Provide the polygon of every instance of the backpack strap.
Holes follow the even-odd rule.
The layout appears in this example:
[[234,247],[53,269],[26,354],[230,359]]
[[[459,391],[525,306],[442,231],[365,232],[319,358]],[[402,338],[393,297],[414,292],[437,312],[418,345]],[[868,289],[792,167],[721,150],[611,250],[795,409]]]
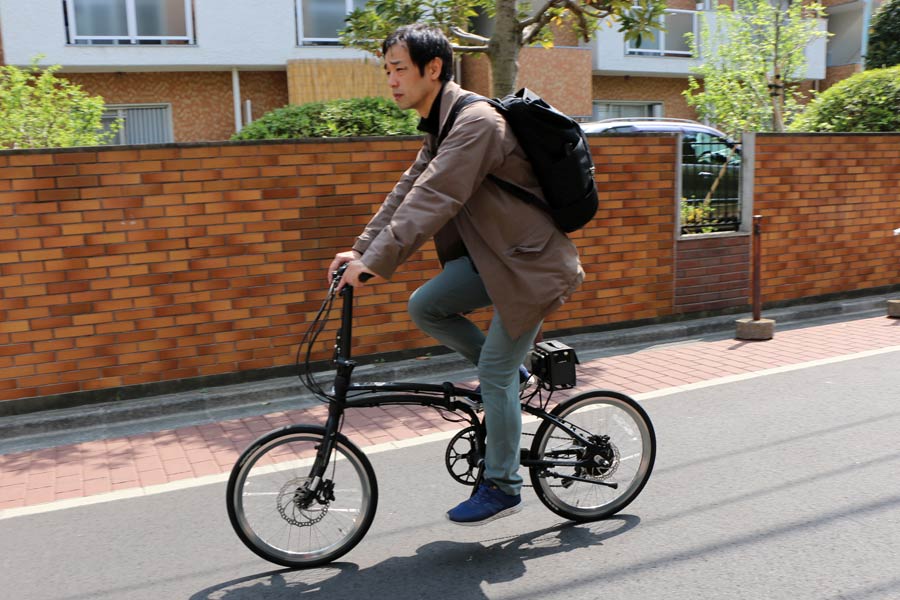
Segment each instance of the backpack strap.
[[[435,155],[441,143],[449,133],[453,126],[460,111],[467,106],[479,101],[484,101],[489,103],[503,115],[503,107],[500,102],[477,94],[469,94],[459,98],[451,109],[436,142],[434,149]],[[537,196],[514,184],[499,178],[492,174],[487,174],[488,178],[505,191],[514,195],[524,201],[539,207],[546,211],[549,208],[546,203]]]
[[459,98],[452,107],[445,122],[444,126],[440,132],[435,147],[435,153],[442,142],[449,133],[453,126],[460,111],[467,106],[478,101],[484,101],[492,103],[491,99],[475,94],[468,94]]

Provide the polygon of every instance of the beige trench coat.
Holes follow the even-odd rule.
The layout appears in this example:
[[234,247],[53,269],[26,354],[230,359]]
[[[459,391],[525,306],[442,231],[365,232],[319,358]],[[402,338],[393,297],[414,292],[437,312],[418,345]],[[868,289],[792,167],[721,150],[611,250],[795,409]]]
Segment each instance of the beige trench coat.
[[[373,272],[386,279],[419,248],[452,221],[481,277],[508,334],[515,339],[564,303],[585,278],[575,246],[555,225],[546,212],[501,189],[485,176],[492,174],[542,197],[538,182],[513,133],[502,116],[486,102],[475,102],[461,110],[452,129],[442,142],[436,156],[432,151],[436,136],[427,135],[415,162],[404,174],[352,247],[362,254],[362,262]],[[442,91],[439,120],[442,128],[455,101],[469,92],[449,81]],[[441,242],[456,235],[438,235],[435,241],[442,264],[447,258],[447,250]]]

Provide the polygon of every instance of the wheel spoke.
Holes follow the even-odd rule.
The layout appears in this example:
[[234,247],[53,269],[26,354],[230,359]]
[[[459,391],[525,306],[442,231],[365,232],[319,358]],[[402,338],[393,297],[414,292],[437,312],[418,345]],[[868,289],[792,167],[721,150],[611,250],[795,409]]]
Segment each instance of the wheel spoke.
[[[359,450],[339,439],[322,485],[327,486],[313,497],[306,493],[313,458],[296,459],[296,456],[312,456],[323,440],[321,427],[297,426],[290,430],[262,438],[241,457],[231,476],[228,493],[229,515],[238,535],[250,549],[270,561],[292,567],[307,567],[329,562],[351,549],[363,536],[371,523],[377,501],[377,489],[370,463]],[[323,502],[331,485],[333,498]]]
[[[600,519],[616,513],[636,497],[649,477],[655,457],[655,439],[652,427],[643,410],[633,401],[622,395],[599,393],[586,394],[569,400],[555,412],[556,416],[590,443],[585,443],[550,421],[545,421],[537,430],[531,453],[533,459],[560,462],[553,467],[535,467],[531,469],[532,483],[538,496],[550,509],[567,518],[584,521]],[[570,466],[573,461],[585,461],[579,466]],[[600,484],[617,484],[615,488]]]

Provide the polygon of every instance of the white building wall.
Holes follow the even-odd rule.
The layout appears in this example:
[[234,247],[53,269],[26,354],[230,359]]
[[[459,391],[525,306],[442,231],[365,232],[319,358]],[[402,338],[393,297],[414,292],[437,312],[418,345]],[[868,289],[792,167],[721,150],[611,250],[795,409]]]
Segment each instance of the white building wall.
[[289,59],[351,58],[367,56],[364,52],[337,47],[297,47],[295,0],[194,0],[196,44],[192,46],[178,45],[131,45],[109,46],[67,45],[62,0],[0,0],[0,22],[5,60],[8,64],[26,65],[38,54],[44,54],[41,64],[59,64],[69,71],[148,70],[202,70],[234,68],[283,68]]
[[[828,46],[827,34],[812,41],[807,47],[805,51],[807,62],[807,68],[806,79],[819,80],[824,79],[826,75],[827,59],[827,44]],[[827,33],[828,29],[828,22],[826,18],[817,19],[817,28],[819,32]]]
[[[626,54],[626,45],[623,33],[617,31],[618,26],[604,24],[598,32],[593,44],[593,72],[598,75],[617,76],[627,75],[638,76],[686,77],[691,74],[691,67],[699,64],[700,60],[676,57],[630,56]],[[806,49],[807,65],[806,79],[825,79],[827,39],[821,38],[811,43]],[[714,11],[705,11],[704,17],[714,24],[715,16]],[[827,21],[819,18],[818,25],[819,31],[827,31]],[[698,29],[702,27],[703,18],[699,19]],[[703,39],[699,42],[703,51]]]
[[695,59],[680,57],[626,56],[626,45],[623,33],[618,31],[618,24],[612,24],[604,23],[599,29],[592,44],[593,50],[593,65],[594,73],[599,75],[618,76],[626,75],[643,76],[685,77],[690,74],[690,66],[698,64]]

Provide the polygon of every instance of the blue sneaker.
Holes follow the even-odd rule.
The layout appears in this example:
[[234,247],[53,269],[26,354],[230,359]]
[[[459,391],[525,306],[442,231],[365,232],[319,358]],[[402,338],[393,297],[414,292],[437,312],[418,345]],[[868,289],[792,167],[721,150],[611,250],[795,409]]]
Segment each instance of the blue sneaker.
[[511,496],[503,492],[492,483],[486,482],[481,484],[475,494],[468,499],[447,512],[447,519],[456,524],[466,526],[479,526],[494,520],[517,513],[522,509],[523,504],[520,495]]

